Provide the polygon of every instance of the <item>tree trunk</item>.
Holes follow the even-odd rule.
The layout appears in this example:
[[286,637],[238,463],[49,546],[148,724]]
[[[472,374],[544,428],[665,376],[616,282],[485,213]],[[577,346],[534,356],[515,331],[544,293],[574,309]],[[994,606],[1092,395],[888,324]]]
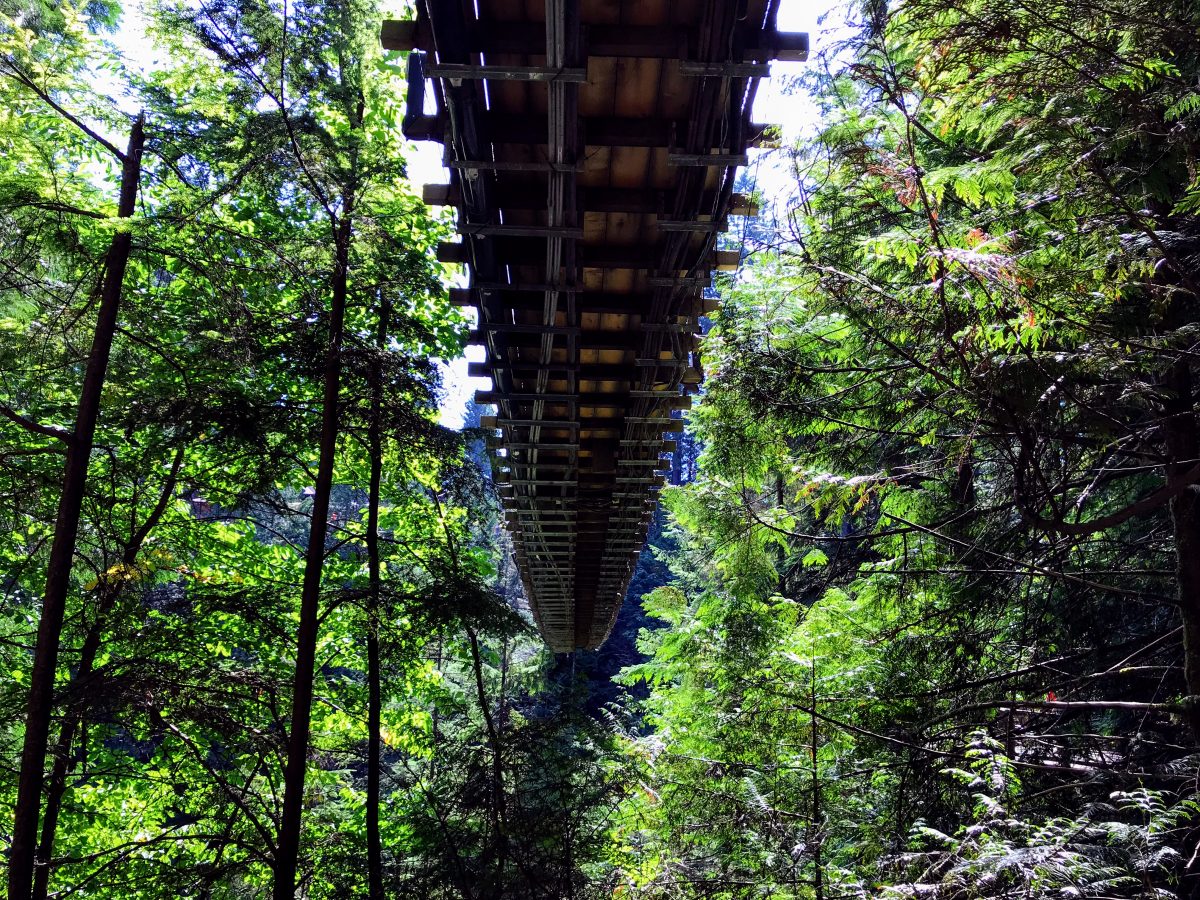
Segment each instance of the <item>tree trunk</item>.
[[[63,480],[32,667],[9,864],[8,900],[29,900],[32,889],[46,751],[48,744],[59,647],[89,463],[122,295],[123,280],[132,248],[132,234],[123,230],[114,234],[107,252],[96,325],[79,398],[75,424],[68,443]],[[124,159],[117,216],[131,218],[136,204],[144,143],[144,116],[139,115],[133,124]]]
[[[120,585],[105,586],[94,624],[85,637],[75,675],[71,679],[68,691],[75,699],[75,703],[66,710],[55,747],[53,768],[48,787],[34,874],[32,900],[47,900],[50,874],[50,865],[58,820],[70,767],[70,754],[75,732],[86,719],[88,708],[88,682],[101,647],[107,619],[121,592]],[[135,563],[146,538],[164,514],[174,493],[184,454],[181,448],[176,453],[170,472],[159,494],[158,500],[145,521],[131,536],[122,555],[122,563],[128,567]]]
[[810,701],[814,715],[810,717],[810,728],[811,801],[812,807],[807,842],[812,848],[814,870],[813,891],[814,900],[824,900],[824,889],[822,815],[822,794],[819,770],[819,734],[816,714],[818,700],[816,688],[816,656],[814,651],[811,663]]
[[[70,766],[70,754],[75,732],[86,716],[86,698],[77,697],[74,707],[67,710],[55,745],[53,769],[47,787],[47,793],[32,889],[32,900],[44,900],[47,896],[54,839]],[[85,638],[76,675],[72,680],[72,688],[85,687],[101,645],[102,625],[98,620]]]
[[349,252],[351,235],[349,203],[345,205],[336,234],[336,261],[333,281],[324,385],[319,459],[302,587],[293,690],[292,718],[284,780],[284,800],[275,861],[274,900],[294,900],[301,829],[301,820],[314,687],[315,661],[319,619],[319,604],[339,427],[339,399],[342,361],[341,356],[348,285]]
[[[1200,743],[1200,495],[1194,485],[1176,495],[1170,502],[1177,571],[1177,597],[1183,629],[1184,671],[1188,696],[1184,702],[1185,714],[1196,741]],[[1194,408],[1194,391],[1189,361],[1182,359],[1175,363],[1168,376],[1169,397],[1164,424],[1168,457],[1168,484],[1192,467],[1200,456],[1200,442],[1198,438]]]
[[[367,530],[366,539],[369,578],[367,651],[368,663],[368,733],[366,817],[369,900],[383,900],[382,848],[379,827],[381,764],[381,682],[379,638],[381,581],[379,539],[379,513],[382,470],[382,439],[383,373],[381,357],[374,362],[372,373],[372,391],[368,439],[370,463]],[[377,351],[381,356],[385,352],[389,313],[388,301],[381,298]]]
[[485,687],[482,655],[477,634],[473,629],[467,628],[478,700],[488,738],[492,770],[492,796],[491,821],[497,855],[497,884],[502,886],[508,851],[506,820],[506,800],[503,770],[502,743],[491,710]]

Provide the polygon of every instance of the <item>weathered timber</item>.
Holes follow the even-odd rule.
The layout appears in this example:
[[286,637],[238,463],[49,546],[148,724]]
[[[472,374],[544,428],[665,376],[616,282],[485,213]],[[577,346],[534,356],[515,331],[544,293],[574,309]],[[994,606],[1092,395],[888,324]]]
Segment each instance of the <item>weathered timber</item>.
[[470,339],[486,348],[484,361],[469,364],[470,375],[488,377],[493,385],[475,396],[498,412],[480,417],[518,568],[538,627],[556,652],[595,647],[604,640],[614,621],[669,468],[668,455],[702,375],[696,354],[702,317],[715,309],[711,272],[737,270],[742,253],[716,247],[732,216],[757,214],[753,199],[733,192],[734,168],[746,160],[746,150],[770,140],[768,128],[749,121],[756,84],[772,59],[804,59],[807,36],[782,34],[773,26],[775,0],[700,0],[686,11],[629,0],[553,0],[523,5],[491,0],[461,5],[419,0],[416,23],[386,23],[381,39],[388,48],[421,51],[409,96],[419,97],[427,75],[439,108],[405,117],[406,135],[445,142],[449,184],[425,186],[425,202],[456,207],[461,242],[439,245],[438,259],[467,266],[471,285],[451,290],[452,302],[479,311]]

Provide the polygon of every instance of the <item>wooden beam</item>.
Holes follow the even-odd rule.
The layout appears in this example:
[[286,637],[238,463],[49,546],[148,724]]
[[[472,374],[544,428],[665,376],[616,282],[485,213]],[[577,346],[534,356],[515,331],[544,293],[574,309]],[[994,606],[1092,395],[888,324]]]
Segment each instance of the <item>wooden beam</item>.
[[[582,331],[576,336],[577,346],[579,350],[615,350],[641,352],[645,343],[646,335],[638,331],[598,331]],[[541,334],[511,333],[504,336],[509,348],[530,350],[541,347]],[[682,347],[686,350],[694,348],[697,342],[695,336],[690,332],[682,332],[680,338]],[[468,342],[474,344],[485,344],[486,332],[476,330],[468,333]],[[670,350],[670,344],[663,349]]]
[[550,430],[577,430],[581,427],[579,421],[569,420],[539,419],[529,419],[496,417],[498,427],[541,427]]
[[667,156],[668,166],[685,167],[745,167],[748,163],[748,157],[743,153],[718,153],[710,154],[672,153]]
[[426,67],[427,77],[455,80],[478,80],[536,82],[563,82],[586,83],[587,78],[586,68],[569,68],[557,69],[545,67],[523,66],[450,64],[431,64]]
[[530,443],[506,442],[504,447],[509,450],[534,450],[555,452],[564,451],[578,451],[580,445],[572,443]]
[[475,402],[481,404],[496,404],[503,401],[523,403],[531,403],[539,401],[557,404],[582,402],[581,395],[560,393],[512,393],[496,391],[486,391],[480,390],[475,392]]
[[677,277],[673,278],[653,276],[647,278],[648,286],[656,288],[679,289],[700,290],[711,286],[711,276],[705,275],[703,276]]
[[[669,149],[677,146],[688,133],[688,121],[684,119],[596,116],[579,118],[580,139],[585,147],[617,147]],[[542,115],[512,115],[489,110],[481,117],[484,131],[492,143],[498,145],[510,144],[544,146],[548,140],[548,120]],[[746,147],[759,147],[770,141],[768,135],[775,126],[751,123],[742,134]]]
[[768,63],[712,63],[684,60],[679,60],[680,73],[685,76],[692,77],[726,77],[747,78],[770,77],[770,67]]
[[[482,404],[497,404],[504,401],[526,404],[541,401],[552,404],[573,404],[581,406],[616,408],[626,408],[632,400],[647,399],[679,409],[691,408],[691,397],[675,393],[656,391],[638,391],[592,392],[576,394],[548,393],[508,393],[497,391],[476,391],[475,402]],[[608,422],[604,419],[593,420],[586,421]]]
[[418,36],[418,23],[415,21],[389,20],[382,21],[380,36],[381,45],[385,50],[405,52],[416,49]]
[[522,462],[514,460],[505,460],[502,464],[510,470],[543,470],[557,472],[576,472],[578,467],[573,464],[542,462]]
[[681,383],[686,385],[692,378],[699,379],[700,373],[689,366],[687,359],[671,360],[635,360],[632,369],[628,364],[594,363],[575,364],[557,363],[544,364],[535,362],[516,361],[512,362],[496,361],[468,363],[468,374],[473,377],[492,378],[494,370],[504,370],[512,373],[513,377],[524,380],[534,378],[541,372],[560,373],[551,376],[553,380],[563,380],[567,374],[576,374],[580,380],[596,380],[638,383],[648,380],[668,382],[669,378],[649,375],[647,371],[661,369],[671,372],[683,372]]
[[[669,215],[674,206],[674,190],[634,189],[580,187],[577,192],[578,207],[583,211],[590,212]],[[491,201],[499,209],[544,211],[546,207],[545,195],[524,185],[502,182],[492,186]],[[446,184],[425,184],[422,190],[423,201],[429,205],[461,206],[463,200],[459,187]],[[757,214],[757,207],[747,195],[733,194],[730,211],[740,215]],[[718,194],[714,191],[704,191],[700,197],[700,208],[711,210],[717,202]]]
[[688,221],[658,220],[655,227],[661,232],[715,233],[719,233],[728,230],[728,222],[724,218],[714,220]]
[[557,163],[546,161],[502,161],[475,159],[452,159],[444,161],[444,165],[449,168],[463,170],[476,171],[525,172],[547,173],[552,172],[565,172],[570,173],[583,171],[583,163]]
[[[662,247],[643,244],[627,246],[580,244],[576,250],[578,264],[584,268],[639,270],[655,270],[659,268],[663,253]],[[541,266],[545,261],[546,246],[544,239],[521,237],[492,237],[495,256],[509,265]],[[437,258],[440,262],[453,263],[467,263],[472,260],[468,243],[440,242],[437,248]],[[685,260],[682,265],[687,267],[693,260]]]
[[[676,146],[680,136],[687,134],[687,119],[647,118],[633,118],[609,116],[582,117],[578,119],[583,145],[595,147],[664,147]],[[495,144],[523,144],[546,145],[548,137],[548,123],[545,115],[512,115],[491,111],[482,117],[489,139]]]
[[624,406],[633,400],[651,400],[681,409],[691,406],[691,397],[680,395],[678,391],[631,390],[613,391],[590,391],[585,394],[542,394],[532,391],[520,393],[514,392],[475,390],[475,403],[498,403],[506,400],[512,403],[534,403],[541,401],[548,403],[577,403],[585,407],[604,406]]
[[457,205],[461,203],[461,195],[456,187],[446,184],[435,184],[427,183],[422,186],[422,201],[428,205]]
[[763,32],[757,37],[756,48],[757,58],[799,62],[807,61],[810,49],[810,41],[808,32],[782,32],[775,29],[770,29]]
[[[699,28],[695,26],[607,24],[582,25],[582,55],[596,57],[686,59],[699,39]],[[471,53],[530,53],[532,48],[545,48],[545,26],[537,22],[503,22],[469,23],[466,38],[467,51]],[[749,36],[741,57],[746,61],[768,60],[805,61],[809,52],[808,33],[784,32],[770,28]],[[385,49],[403,51],[415,49],[433,50],[432,35],[407,31],[398,27],[416,23],[388,21],[383,22],[381,41]]]
[[534,378],[541,372],[558,373],[557,378],[562,378],[569,374],[575,374],[582,380],[605,380],[628,381],[637,380],[642,376],[640,372],[622,364],[539,363],[532,361],[489,361],[489,362],[468,362],[468,375],[472,377],[491,377],[494,370],[503,370],[512,373],[515,378]]
[[749,217],[757,217],[759,213],[759,206],[750,195],[736,193],[731,196],[731,200],[728,214]]
[[479,281],[472,284],[472,289],[482,292],[489,293],[500,291],[518,291],[524,293],[533,293],[542,294],[552,291],[563,293],[579,293],[583,289],[578,285],[565,282],[560,283],[540,282],[533,281],[513,283],[501,281]]
[[717,251],[715,254],[715,267],[717,271],[736,271],[741,263],[741,251],[735,250]]
[[[578,314],[612,314],[644,317],[653,307],[653,295],[648,293],[615,294],[589,293],[579,292],[577,296],[576,309]],[[538,313],[544,311],[544,299],[542,295],[530,292],[525,294],[514,293],[497,299],[501,307],[517,311]],[[677,316],[695,318],[716,310],[720,303],[719,299],[684,295],[679,299]],[[468,289],[451,289],[450,301],[456,305],[465,306],[476,306]],[[459,290],[465,293],[452,293]]]
[[664,323],[642,322],[635,327],[640,331],[647,332],[686,333],[694,331],[696,327],[696,323]]
[[684,423],[682,419],[677,419],[659,416],[625,416],[624,423],[632,425],[643,425],[662,426],[662,431],[679,432],[684,431]]
[[485,332],[491,332],[511,334],[543,334],[566,335],[578,335],[582,330],[576,326],[567,326],[494,322],[481,322],[471,334],[481,334]]
[[[617,313],[622,314],[640,314],[651,308],[654,298],[650,292],[622,293],[574,291],[576,298],[576,308],[581,312]],[[490,301],[501,306],[517,310],[537,312],[544,308],[544,291],[503,289],[487,291]],[[473,306],[477,304],[479,292],[472,288],[451,288],[449,294],[450,303],[460,306]]]
[[456,228],[459,234],[474,236],[506,236],[529,237],[559,237],[573,239],[582,239],[584,231],[579,227],[500,224],[473,224],[460,222]]

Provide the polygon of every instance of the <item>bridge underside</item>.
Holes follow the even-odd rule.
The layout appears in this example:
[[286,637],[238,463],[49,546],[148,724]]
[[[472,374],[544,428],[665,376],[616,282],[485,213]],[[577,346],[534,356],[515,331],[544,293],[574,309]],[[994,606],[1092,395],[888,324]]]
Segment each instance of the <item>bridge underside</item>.
[[[408,136],[444,142],[450,184],[426,186],[426,202],[456,206],[462,242],[442,244],[439,258],[468,266],[471,287],[453,291],[456,302],[478,308],[479,324],[471,339],[486,349],[486,361],[472,365],[472,373],[491,377],[494,387],[477,398],[499,409],[485,424],[498,430],[494,469],[519,567],[539,628],[553,651],[598,647],[609,634],[645,538],[682,411],[702,379],[695,350],[699,316],[713,308],[704,295],[714,269],[735,268],[739,251],[717,249],[730,215],[750,214],[749,202],[733,193],[734,172],[763,131],[748,120],[755,89],[771,58],[803,59],[807,36],[778,33],[773,26],[776,0],[421,0],[416,23],[388,22],[382,34],[385,48],[424,51],[410,56]],[[431,79],[437,112],[426,116],[420,106],[426,78]]]

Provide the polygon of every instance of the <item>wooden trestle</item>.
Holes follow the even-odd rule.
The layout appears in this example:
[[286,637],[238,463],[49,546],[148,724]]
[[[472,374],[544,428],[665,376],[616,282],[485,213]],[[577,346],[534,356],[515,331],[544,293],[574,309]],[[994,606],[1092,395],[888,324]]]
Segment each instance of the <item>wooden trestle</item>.
[[[733,194],[734,172],[763,132],[749,121],[752,98],[769,59],[805,59],[807,35],[779,33],[773,26],[777,0],[420,0],[416,22],[386,22],[381,36],[386,49],[410,50],[408,137],[443,142],[451,183],[425,186],[426,202],[457,207],[461,242],[440,245],[439,259],[468,266],[471,287],[451,291],[456,302],[478,308],[480,324],[470,339],[486,348],[486,362],[471,365],[472,374],[491,376],[494,387],[476,398],[499,409],[483,423],[499,431],[493,466],[520,571],[537,623],[553,651],[599,647],[611,629],[646,535],[681,420],[671,414],[688,407],[701,378],[696,349],[697,319],[715,303],[703,296],[713,269],[733,269],[740,252],[716,248],[729,216],[753,214],[748,201]],[[431,79],[437,113],[423,114],[425,79]]]

